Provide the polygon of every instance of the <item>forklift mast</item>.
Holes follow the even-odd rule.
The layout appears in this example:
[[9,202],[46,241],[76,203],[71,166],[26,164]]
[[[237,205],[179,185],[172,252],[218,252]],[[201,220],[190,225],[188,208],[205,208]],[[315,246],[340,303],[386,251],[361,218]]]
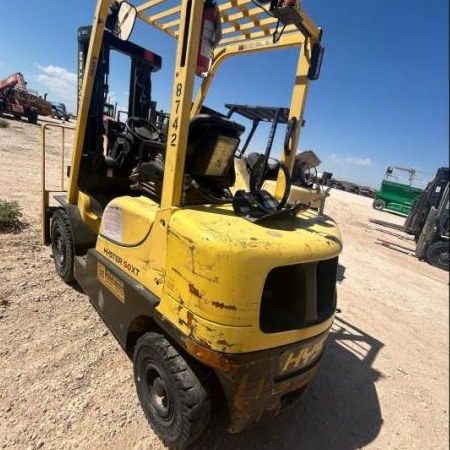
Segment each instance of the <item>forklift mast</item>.
[[[107,101],[109,90],[108,80],[110,68],[110,55],[112,50],[122,53],[130,58],[128,116],[139,117],[147,119],[149,117],[152,105],[151,90],[151,73],[160,70],[162,65],[162,57],[130,41],[124,41],[115,36],[110,31],[105,30],[95,77],[94,88],[90,108],[88,129],[92,127],[92,136],[99,136],[98,127],[102,127],[101,113],[103,106]],[[78,42],[78,79],[77,102],[78,108],[80,103],[83,78],[85,71],[86,61],[92,26],[79,27],[77,34]],[[92,148],[92,142],[88,138],[85,142],[85,148]]]
[[[148,119],[151,114],[153,104],[151,96],[151,74],[161,69],[162,60],[160,56],[130,41],[124,41],[113,35],[110,31],[105,30],[100,50],[88,115],[83,146],[83,155],[79,180],[79,187],[89,190],[93,174],[101,178],[105,176],[102,166],[102,159],[99,155],[103,152],[101,138],[104,131],[103,111],[108,98],[109,88],[110,59],[111,51],[116,51],[130,58],[129,83],[129,96],[127,116]],[[78,109],[80,106],[83,80],[92,27],[85,26],[79,28],[77,33],[78,45]]]

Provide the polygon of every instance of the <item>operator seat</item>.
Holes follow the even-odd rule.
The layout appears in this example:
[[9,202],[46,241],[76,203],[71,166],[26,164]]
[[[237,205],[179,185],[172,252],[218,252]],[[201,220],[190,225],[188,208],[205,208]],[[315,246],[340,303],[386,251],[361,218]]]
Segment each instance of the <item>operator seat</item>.
[[107,145],[105,157],[105,162],[108,167],[122,168],[132,150],[132,139],[125,134],[125,125],[120,122],[109,120],[104,120],[105,136],[107,141]]
[[[245,130],[243,126],[226,118],[212,115],[200,114],[190,120],[185,163],[185,174],[189,174],[201,187],[218,190],[231,187],[235,181],[235,173],[233,161],[235,152],[240,142],[240,137]],[[164,171],[163,161],[149,161],[141,164],[138,168],[139,178],[162,182]]]
[[245,130],[245,127],[229,119],[213,115],[201,114],[191,119],[190,123],[186,155],[185,169],[185,173],[190,174],[200,185],[211,188],[223,189],[231,187],[235,181],[235,173],[233,161],[235,153],[240,141],[240,137]]

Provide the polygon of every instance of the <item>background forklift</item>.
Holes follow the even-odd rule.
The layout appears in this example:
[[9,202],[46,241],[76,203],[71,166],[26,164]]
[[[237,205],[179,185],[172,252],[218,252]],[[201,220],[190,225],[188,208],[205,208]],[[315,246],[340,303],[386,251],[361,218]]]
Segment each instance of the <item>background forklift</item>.
[[431,264],[445,270],[450,270],[449,212],[449,167],[442,167],[437,170],[436,175],[423,192],[413,203],[412,210],[405,222],[404,229],[407,233],[413,235],[417,244],[416,249],[416,256],[420,259],[425,260]]
[[449,184],[447,183],[442,197],[437,207],[431,207],[424,225],[418,239],[416,249],[416,256],[420,259],[425,260],[432,265],[447,271],[450,270],[450,246],[449,223]]
[[442,167],[437,170],[436,175],[432,181],[428,183],[424,191],[414,201],[411,211],[403,225],[372,219],[370,221],[382,226],[395,229],[413,236],[416,243],[415,255],[418,259],[423,260],[434,266],[447,271],[450,269],[450,242],[449,201],[449,167]]
[[[231,432],[238,432],[266,416],[280,412],[296,403],[317,371],[336,309],[336,272],[342,241],[335,221],[311,206],[318,192],[308,186],[295,188],[302,191],[302,200],[289,200],[292,173],[309,82],[318,77],[322,55],[321,31],[301,8],[288,1],[263,5],[250,0],[224,1],[143,2],[133,7],[129,3],[98,0],[93,25],[79,29],[79,109],[67,195],[54,195],[43,186],[43,242],[51,246],[56,269],[64,282],[78,282],[119,342],[133,359],[135,384],[140,402],[152,427],[168,447],[184,449],[200,436],[210,419],[212,394],[220,387],[229,407]],[[245,126],[204,107],[203,103],[214,76],[223,61],[232,56],[285,48],[297,48],[299,54],[287,122],[293,124],[279,160],[273,160],[268,170],[265,154],[249,172],[250,188],[237,177],[234,161]],[[151,75],[161,67],[160,56],[128,41],[136,17],[177,39],[171,110],[167,113],[152,113]],[[127,122],[103,121],[103,108],[107,98],[110,49],[130,56],[130,96]],[[194,98],[194,82],[196,74],[204,78]],[[273,189],[264,189],[266,178],[273,178]]]

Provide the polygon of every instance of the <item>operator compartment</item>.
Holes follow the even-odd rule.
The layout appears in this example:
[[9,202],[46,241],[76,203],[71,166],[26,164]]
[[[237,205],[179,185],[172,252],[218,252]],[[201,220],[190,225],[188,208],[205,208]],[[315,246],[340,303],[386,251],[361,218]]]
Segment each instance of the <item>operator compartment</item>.
[[[184,174],[184,182],[182,196],[182,205],[231,202],[233,197],[230,190],[236,179],[233,161],[235,153],[240,141],[240,137],[245,129],[242,125],[218,115],[208,114],[199,114],[190,120]],[[161,195],[161,191],[164,174],[164,154],[156,158],[149,158],[145,161],[140,162],[133,171],[131,178],[134,182],[133,189],[142,190],[159,202]]]

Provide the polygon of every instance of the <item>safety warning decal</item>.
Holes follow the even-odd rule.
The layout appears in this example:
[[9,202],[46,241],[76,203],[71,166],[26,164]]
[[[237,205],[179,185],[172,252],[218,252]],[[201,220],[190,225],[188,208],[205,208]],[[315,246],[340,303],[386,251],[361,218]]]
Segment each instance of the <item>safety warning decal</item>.
[[100,282],[102,284],[116,297],[124,304],[125,299],[124,286],[124,282],[114,275],[109,271],[108,271],[104,265],[98,262],[97,265],[97,278]]

